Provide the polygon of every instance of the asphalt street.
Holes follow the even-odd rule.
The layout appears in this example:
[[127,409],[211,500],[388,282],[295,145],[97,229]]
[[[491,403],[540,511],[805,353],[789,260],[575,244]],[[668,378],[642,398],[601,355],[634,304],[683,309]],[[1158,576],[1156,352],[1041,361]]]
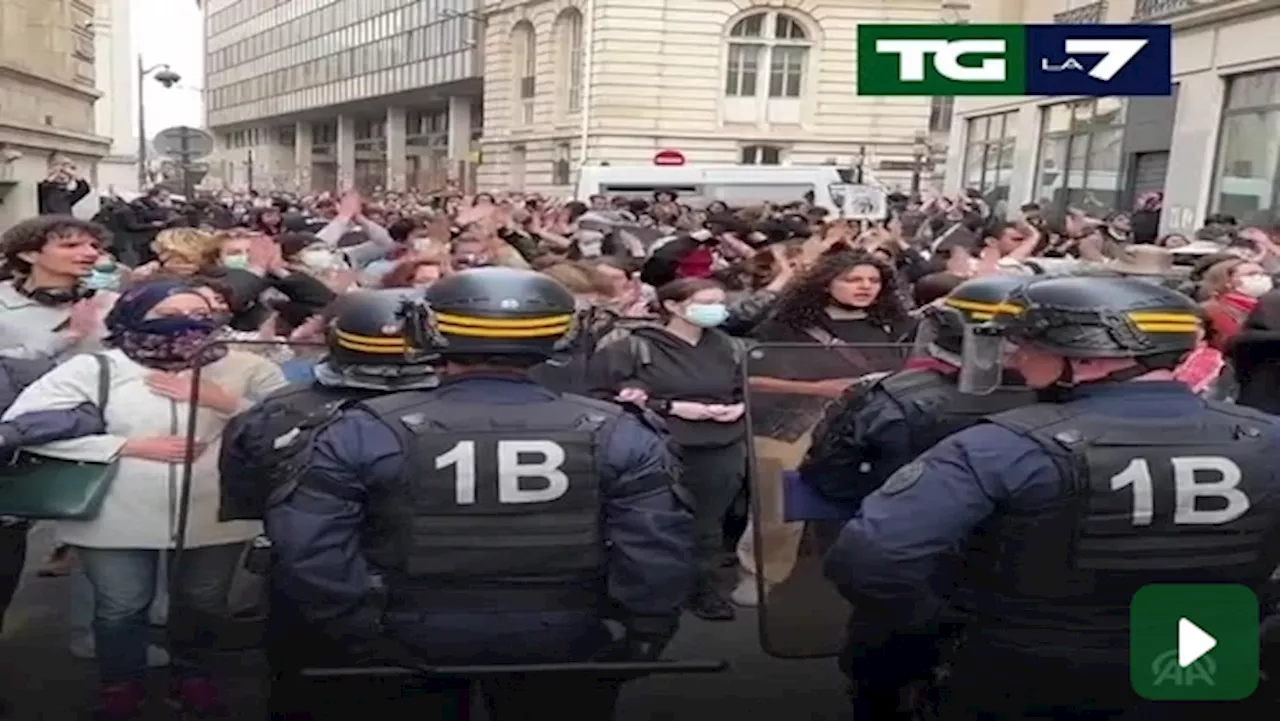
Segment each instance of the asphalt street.
[[[831,660],[797,661],[770,658],[758,649],[755,614],[747,611],[730,623],[707,623],[687,615],[667,654],[668,658],[728,660],[732,668],[720,674],[654,677],[630,683],[621,698],[618,721],[705,721],[708,717],[822,721],[849,718],[841,678]],[[67,648],[66,615],[67,580],[38,578],[28,573],[9,613],[0,649],[0,691],[14,705],[10,717],[22,721],[81,721],[91,706],[94,672],[92,663],[73,659]],[[221,670],[229,679],[226,690],[239,719],[261,719],[265,666],[258,654],[229,654]],[[50,528],[33,530],[28,569],[34,569],[47,554],[53,541]],[[161,704],[153,704],[150,720],[172,719]],[[162,691],[164,674],[156,673],[155,692]]]

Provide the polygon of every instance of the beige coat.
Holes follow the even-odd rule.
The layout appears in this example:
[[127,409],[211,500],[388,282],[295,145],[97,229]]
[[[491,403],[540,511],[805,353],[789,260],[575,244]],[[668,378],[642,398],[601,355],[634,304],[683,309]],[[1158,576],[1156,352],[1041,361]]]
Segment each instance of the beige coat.
[[[98,516],[94,520],[58,522],[58,535],[64,543],[95,548],[127,548],[156,549],[174,546],[183,466],[138,458],[119,458],[118,470]],[[145,436],[185,435],[190,405],[156,394],[144,383],[151,370],[132,361],[119,350],[105,351],[111,367],[111,390],[104,414],[108,434],[56,442],[29,449],[42,454],[74,460],[105,461],[116,459],[126,441]],[[258,522],[219,523],[217,519],[219,492],[218,460],[221,434],[228,417],[208,408],[198,407],[196,438],[209,444],[194,463],[187,545],[193,547],[242,542],[261,531]],[[30,411],[63,409],[98,400],[98,364],[91,354],[72,357],[24,390],[5,414],[6,419]],[[226,357],[203,368],[203,377],[242,398],[242,408],[286,384],[279,367],[257,355],[233,350]]]

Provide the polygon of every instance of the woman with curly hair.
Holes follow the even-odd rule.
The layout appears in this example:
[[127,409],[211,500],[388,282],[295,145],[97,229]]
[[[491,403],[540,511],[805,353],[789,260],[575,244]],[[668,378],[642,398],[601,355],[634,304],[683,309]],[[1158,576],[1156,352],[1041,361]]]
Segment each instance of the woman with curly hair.
[[860,251],[839,250],[820,257],[814,265],[796,278],[784,289],[775,306],[772,317],[757,330],[755,337],[762,342],[819,343],[828,346],[843,344],[881,344],[902,342],[909,337],[913,329],[912,319],[901,301],[896,274],[891,266],[874,256]]
[[798,467],[809,445],[811,431],[821,417],[825,405],[865,374],[897,367],[905,358],[914,324],[898,293],[896,274],[888,264],[866,252],[841,249],[822,256],[783,290],[771,317],[756,330],[755,338],[765,344],[798,344],[790,347],[765,347],[753,354],[748,380],[751,397],[752,444],[756,453],[756,479],[778,479],[777,488],[756,488],[761,495],[750,523],[758,526],[763,552],[757,553],[751,528],[742,535],[737,550],[744,576],[730,598],[740,606],[758,605],[758,573],[767,589],[785,580],[794,569],[804,524],[785,522],[781,483],[784,472]]

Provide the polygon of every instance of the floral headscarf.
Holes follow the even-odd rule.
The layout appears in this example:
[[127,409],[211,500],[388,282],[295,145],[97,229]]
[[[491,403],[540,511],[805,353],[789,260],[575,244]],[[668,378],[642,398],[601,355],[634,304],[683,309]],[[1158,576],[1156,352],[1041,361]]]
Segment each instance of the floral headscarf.
[[120,349],[126,356],[142,365],[160,370],[175,371],[211,363],[224,357],[228,351],[225,346],[205,347],[220,329],[221,323],[212,314],[157,318],[149,318],[148,314],[158,305],[169,297],[183,293],[203,298],[196,287],[187,282],[175,280],[157,280],[134,286],[121,295],[105,319],[107,331],[106,344]]

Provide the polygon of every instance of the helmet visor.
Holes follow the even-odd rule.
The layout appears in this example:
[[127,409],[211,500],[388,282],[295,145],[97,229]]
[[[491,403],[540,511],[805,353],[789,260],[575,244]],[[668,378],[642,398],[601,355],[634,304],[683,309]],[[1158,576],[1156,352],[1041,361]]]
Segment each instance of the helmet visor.
[[1009,349],[1009,344],[996,328],[990,325],[966,325],[963,335],[961,366],[957,380],[957,388],[964,393],[974,395],[987,395],[995,391],[1002,383],[1004,362]]

